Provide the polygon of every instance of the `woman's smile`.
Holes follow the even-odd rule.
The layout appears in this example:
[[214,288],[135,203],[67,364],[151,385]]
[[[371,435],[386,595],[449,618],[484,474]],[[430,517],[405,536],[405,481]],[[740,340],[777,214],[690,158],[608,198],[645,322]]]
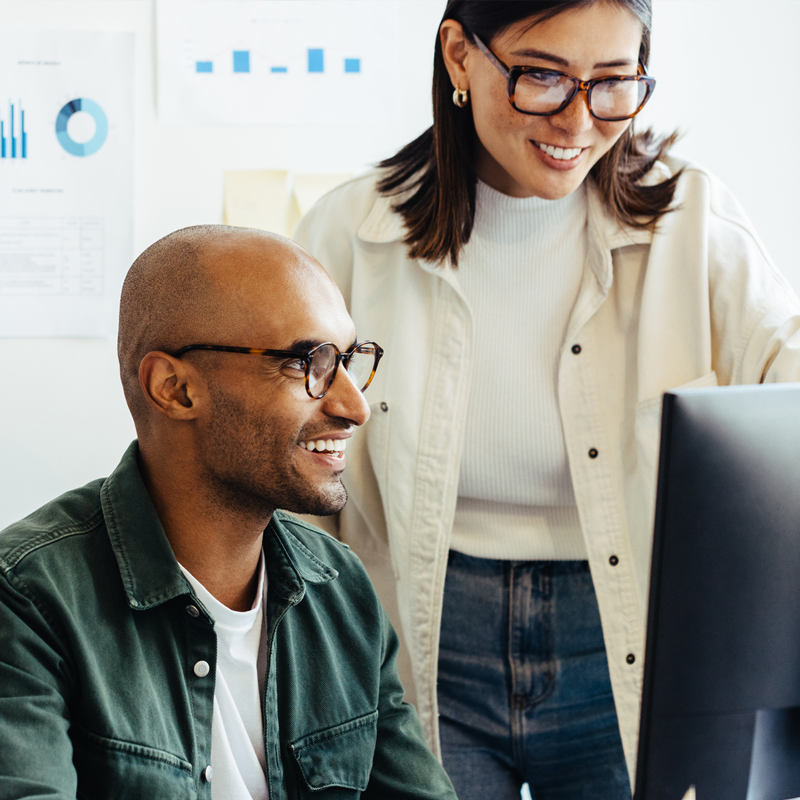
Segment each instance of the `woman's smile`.
[[[504,80],[496,67],[476,45],[470,45],[463,63],[477,139],[476,167],[479,178],[497,191],[516,197],[536,196],[553,200],[566,196],[577,189],[600,158],[611,149],[630,125],[630,120],[604,121],[592,116],[583,91],[577,93],[569,104],[558,113],[547,116],[521,113],[511,105]],[[598,3],[587,8],[571,9],[531,26],[527,20],[514,24],[487,45],[504,64],[558,70],[584,80],[635,73],[642,34],[642,24],[629,10],[610,4]]]

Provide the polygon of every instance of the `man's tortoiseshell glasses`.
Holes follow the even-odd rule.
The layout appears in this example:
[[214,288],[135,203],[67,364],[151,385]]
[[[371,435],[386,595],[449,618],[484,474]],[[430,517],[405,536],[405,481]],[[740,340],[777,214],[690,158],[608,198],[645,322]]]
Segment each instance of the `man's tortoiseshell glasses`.
[[[297,369],[304,369],[306,393],[313,399],[320,399],[325,396],[333,382],[340,364],[343,364],[352,382],[363,392],[371,383],[384,352],[380,346],[370,340],[352,345],[346,352],[342,353],[336,345],[330,342],[322,343],[308,350],[279,350],[250,348],[222,345],[194,344],[183,347],[171,354],[177,358],[192,350],[248,354],[278,358],[293,359],[298,363]],[[293,362],[289,361],[285,366],[290,367]]]

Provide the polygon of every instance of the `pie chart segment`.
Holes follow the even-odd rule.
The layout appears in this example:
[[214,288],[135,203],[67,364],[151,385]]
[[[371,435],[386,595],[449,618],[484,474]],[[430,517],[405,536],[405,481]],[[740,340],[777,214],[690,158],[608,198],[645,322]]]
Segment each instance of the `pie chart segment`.
[[[105,142],[108,132],[108,122],[105,113],[99,104],[90,99],[84,98],[77,98],[66,103],[59,112],[56,121],[56,135],[59,142],[65,151],[75,156],[82,157],[89,156],[97,152]],[[83,142],[77,142],[71,138],[68,132],[68,123],[73,114],[80,111],[87,112],[95,121],[95,133],[89,141]]]

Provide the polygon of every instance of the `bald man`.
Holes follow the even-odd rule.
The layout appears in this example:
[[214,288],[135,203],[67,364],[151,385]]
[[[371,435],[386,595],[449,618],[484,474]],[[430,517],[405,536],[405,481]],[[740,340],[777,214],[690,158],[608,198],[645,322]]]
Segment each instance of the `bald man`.
[[0,799],[25,798],[124,800],[343,798],[455,799],[450,782],[426,747],[414,709],[404,701],[395,666],[398,642],[359,561],[345,546],[286,511],[332,514],[347,501],[341,481],[347,438],[370,417],[363,395],[383,352],[374,342],[359,342],[339,291],[319,264],[289,240],[254,230],[202,226],[181,230],[155,243],[134,262],[123,287],[119,331],[119,371],[138,435],[111,476],[69,492],[0,533]]

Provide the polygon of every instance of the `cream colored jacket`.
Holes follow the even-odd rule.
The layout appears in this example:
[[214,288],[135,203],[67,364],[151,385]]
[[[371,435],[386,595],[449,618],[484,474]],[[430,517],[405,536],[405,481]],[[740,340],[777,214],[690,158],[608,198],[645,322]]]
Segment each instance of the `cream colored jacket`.
[[[574,490],[600,610],[622,739],[631,777],[636,757],[662,394],[670,388],[800,380],[800,302],[773,265],[744,213],[727,189],[702,169],[667,158],[648,178],[653,183],[685,165],[675,198],[679,209],[665,216],[656,234],[619,226],[607,213],[596,187],[589,182],[589,251],[582,284],[560,355],[558,382],[559,401]],[[460,456],[472,372],[473,330],[470,308],[459,289],[457,270],[407,258],[402,220],[375,190],[375,173],[348,182],[323,198],[300,223],[296,240],[318,258],[340,286],[361,339],[375,339],[387,352],[367,395],[373,417],[348,446],[345,480],[350,500],[338,519],[338,535],[361,555],[407,648],[405,680],[434,752],[439,752],[436,686],[439,633],[448,550],[456,502]],[[498,355],[510,364],[526,355],[514,342],[497,342]]]

